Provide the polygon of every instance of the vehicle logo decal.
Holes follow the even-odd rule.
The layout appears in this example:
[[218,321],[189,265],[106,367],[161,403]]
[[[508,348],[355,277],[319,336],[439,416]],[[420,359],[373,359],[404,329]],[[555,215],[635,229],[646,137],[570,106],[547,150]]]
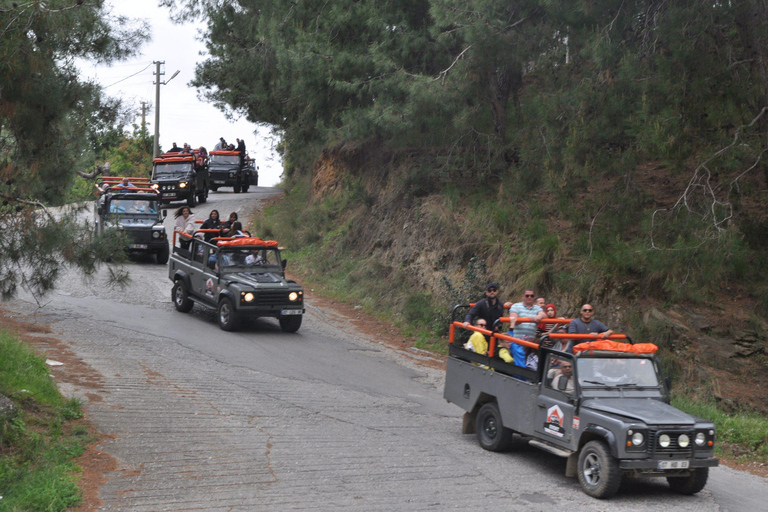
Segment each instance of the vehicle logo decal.
[[213,282],[211,278],[210,278],[206,281],[205,288],[205,294],[212,297],[213,295]]
[[580,418],[578,417],[574,417],[573,419],[572,426],[573,430],[579,430],[580,422]]
[[557,404],[548,409],[544,427],[544,431],[549,434],[559,437],[563,437],[565,432],[563,428],[564,418],[563,412]]

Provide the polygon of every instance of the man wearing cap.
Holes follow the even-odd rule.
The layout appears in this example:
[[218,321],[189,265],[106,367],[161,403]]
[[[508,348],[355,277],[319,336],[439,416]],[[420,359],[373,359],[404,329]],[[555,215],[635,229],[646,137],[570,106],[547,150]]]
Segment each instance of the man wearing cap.
[[504,314],[504,305],[498,299],[498,293],[499,289],[497,283],[489,283],[486,288],[485,293],[485,297],[477,302],[469,311],[465,317],[464,326],[468,326],[473,323],[477,317],[485,319],[489,330],[493,330],[495,322]]

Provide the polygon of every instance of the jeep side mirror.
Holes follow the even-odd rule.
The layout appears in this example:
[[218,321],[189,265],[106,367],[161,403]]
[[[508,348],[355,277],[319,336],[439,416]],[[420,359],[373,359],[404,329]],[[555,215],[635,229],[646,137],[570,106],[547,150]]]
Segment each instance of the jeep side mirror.
[[285,270],[287,266],[287,261],[286,259],[282,259],[281,264],[283,270]]

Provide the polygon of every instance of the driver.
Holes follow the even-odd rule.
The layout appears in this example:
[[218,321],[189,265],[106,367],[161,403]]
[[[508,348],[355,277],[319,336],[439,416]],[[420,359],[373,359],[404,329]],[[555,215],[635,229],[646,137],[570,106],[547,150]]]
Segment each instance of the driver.
[[602,368],[596,370],[594,376],[605,383],[613,384],[627,381],[628,379],[627,364],[625,359],[606,359],[603,363]]
[[248,265],[263,265],[264,261],[261,255],[258,254],[258,251],[254,251],[247,255],[244,262]]

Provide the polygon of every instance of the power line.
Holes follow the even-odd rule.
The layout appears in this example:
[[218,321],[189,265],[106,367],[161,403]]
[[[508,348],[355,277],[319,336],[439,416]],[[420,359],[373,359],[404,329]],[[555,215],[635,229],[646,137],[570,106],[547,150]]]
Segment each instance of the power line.
[[151,66],[152,66],[152,62],[146,66],[146,67],[139,71],[120,80],[104,87],[104,89],[108,88],[119,83],[120,83],[141,73],[147,69]]

